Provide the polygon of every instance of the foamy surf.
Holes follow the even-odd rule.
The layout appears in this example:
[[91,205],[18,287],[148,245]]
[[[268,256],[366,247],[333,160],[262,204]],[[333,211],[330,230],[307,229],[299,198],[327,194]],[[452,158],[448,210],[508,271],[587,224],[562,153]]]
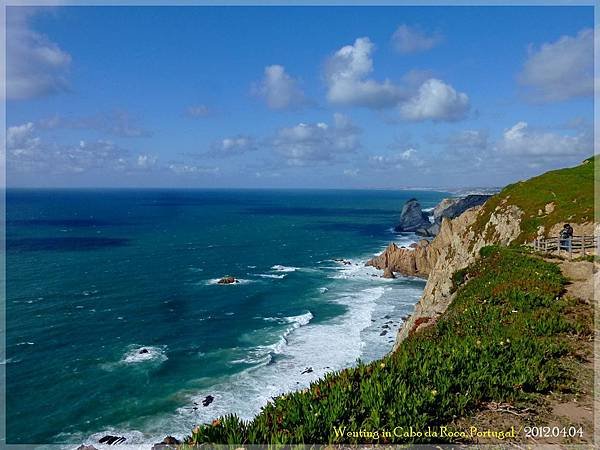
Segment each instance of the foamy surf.
[[280,272],[294,272],[300,269],[297,267],[290,267],[282,265],[277,264],[277,265],[272,266],[271,269]]
[[121,362],[125,364],[137,364],[151,361],[156,362],[165,362],[168,358],[165,349],[160,347],[144,346],[131,346],[127,353],[123,357]]

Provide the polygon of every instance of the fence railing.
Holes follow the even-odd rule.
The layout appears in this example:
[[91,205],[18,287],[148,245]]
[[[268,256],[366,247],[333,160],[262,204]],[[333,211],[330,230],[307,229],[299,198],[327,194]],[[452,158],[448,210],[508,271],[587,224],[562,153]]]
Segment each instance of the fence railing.
[[533,246],[535,251],[549,253],[556,252],[560,255],[563,252],[571,257],[573,253],[584,255],[592,253],[592,249],[598,249],[598,240],[596,236],[592,235],[582,235],[580,236],[574,236],[569,239],[563,239],[559,237],[538,238],[533,241]]

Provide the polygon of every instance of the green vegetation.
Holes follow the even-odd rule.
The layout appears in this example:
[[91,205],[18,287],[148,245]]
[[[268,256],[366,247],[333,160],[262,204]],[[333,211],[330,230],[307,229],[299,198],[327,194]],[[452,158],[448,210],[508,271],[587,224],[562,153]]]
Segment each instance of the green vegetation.
[[[524,212],[520,227],[522,231],[515,244],[519,244],[533,240],[537,234],[538,227],[543,226],[547,233],[554,224],[567,222],[576,223],[582,223],[594,221],[594,173],[597,156],[585,160],[580,166],[551,171],[525,181],[518,182],[507,186],[498,194],[487,201],[473,226],[473,230],[478,234],[482,233],[491,215],[497,207],[505,208],[511,205],[515,205]],[[491,241],[494,235],[487,235],[486,240]],[[553,204],[547,211],[545,206]]]
[[[434,325],[413,333],[396,352],[377,361],[329,374],[305,390],[280,396],[266,406],[256,418],[248,422],[231,415],[197,427],[187,439],[186,444],[215,443],[226,444],[277,443],[368,443],[374,441],[356,436],[337,436],[333,428],[346,427],[346,431],[393,429],[397,427],[425,428],[451,424],[456,417],[464,417],[491,401],[517,403],[535,401],[541,394],[566,388],[575,379],[567,364],[574,349],[573,336],[591,334],[591,318],[577,311],[575,301],[562,296],[565,280],[557,266],[514,249],[487,247],[482,249],[480,261],[454,277],[457,297]],[[432,442],[436,439],[421,437],[383,437],[376,442]],[[447,442],[453,439],[437,437],[437,442]]]

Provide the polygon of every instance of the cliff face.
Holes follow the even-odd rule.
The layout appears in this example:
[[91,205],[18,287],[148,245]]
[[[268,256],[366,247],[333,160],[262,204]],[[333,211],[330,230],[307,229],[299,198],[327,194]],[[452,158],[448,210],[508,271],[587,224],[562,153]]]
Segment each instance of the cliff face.
[[[515,207],[498,208],[490,218],[490,223],[496,231],[487,238],[483,235],[476,235],[472,228],[482,210],[481,206],[468,210],[453,220],[443,219],[440,232],[432,242],[421,250],[421,255],[415,259],[422,262],[423,271],[427,268],[429,277],[423,295],[415,307],[414,313],[403,325],[398,334],[395,347],[411,333],[424,326],[432,325],[440,314],[444,312],[453,299],[453,274],[459,270],[463,269],[475,261],[482,247],[496,243],[500,241],[506,245],[510,244],[520,233],[519,223],[522,211]],[[401,255],[397,254],[388,256],[388,261],[393,262]]]
[[[398,332],[395,348],[410,334],[422,327],[432,325],[453,300],[453,275],[474,262],[479,256],[480,249],[489,245],[509,245],[529,242],[536,236],[558,228],[567,221],[574,225],[575,234],[591,234],[593,227],[593,174],[595,159],[591,158],[579,166],[552,172],[507,187],[484,204],[470,209],[454,219],[443,218],[439,233],[431,242],[421,241],[412,248],[399,248],[392,244],[380,255],[367,262],[374,267],[428,278],[425,290],[412,315]],[[570,183],[572,177],[575,181]]]

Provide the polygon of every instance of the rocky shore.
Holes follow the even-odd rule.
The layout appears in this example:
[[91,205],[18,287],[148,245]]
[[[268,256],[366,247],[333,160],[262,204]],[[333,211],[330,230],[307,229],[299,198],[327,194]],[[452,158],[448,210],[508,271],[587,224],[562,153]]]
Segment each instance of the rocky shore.
[[[482,248],[489,245],[507,246],[513,243],[522,243],[541,235],[556,235],[565,220],[569,220],[573,224],[573,216],[561,216],[567,212],[555,210],[550,192],[546,204],[534,208],[525,202],[530,198],[528,181],[512,188],[515,192],[504,190],[495,196],[485,195],[470,195],[457,199],[445,199],[433,209],[433,222],[429,228],[416,228],[417,219],[424,225],[423,213],[417,200],[412,198],[403,208],[398,229],[406,230],[405,225],[410,223],[410,228],[425,235],[435,234],[434,239],[423,239],[409,247],[399,247],[393,242],[379,255],[369,260],[366,264],[382,270],[384,276],[393,277],[395,272],[408,276],[415,276],[428,279],[421,298],[415,307],[414,312],[399,329],[394,349],[409,335],[421,328],[433,325],[452,301],[454,296],[453,275],[471,264],[477,259]],[[587,218],[574,224],[577,234],[593,234],[596,229],[595,224]],[[531,221],[540,216],[546,222],[537,226],[531,237]],[[534,211],[547,211],[545,215]]]

